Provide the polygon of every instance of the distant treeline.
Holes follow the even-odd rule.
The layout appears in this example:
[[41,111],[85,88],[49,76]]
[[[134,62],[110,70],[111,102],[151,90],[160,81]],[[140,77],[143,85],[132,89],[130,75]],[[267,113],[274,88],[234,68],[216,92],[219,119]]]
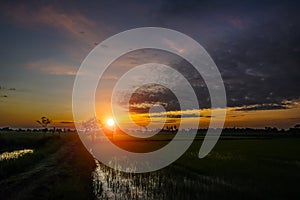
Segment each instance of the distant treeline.
[[50,128],[19,128],[18,129],[7,127],[2,127],[4,128],[0,128],[0,132],[31,132],[40,133],[56,133],[71,132],[75,132],[75,130],[74,129],[66,128],[58,128],[54,127]]
[[[274,134],[280,134],[287,135],[287,134],[291,135],[298,134],[300,135],[300,126],[298,125],[297,124],[294,128],[284,129],[279,129],[275,127],[255,128],[223,128],[222,131],[222,135],[246,135],[244,134],[253,135],[264,135],[269,134],[267,135]],[[191,129],[186,129],[182,130],[179,130],[180,133],[186,133],[193,132],[197,131],[198,134],[206,134],[208,129],[197,129],[199,130]],[[172,130],[164,129],[159,133],[175,133],[179,131],[177,130]],[[215,130],[221,130],[219,129],[212,129]],[[214,132],[213,130],[212,133]]]
[[[298,125],[297,125],[293,127],[295,128],[283,129],[279,129],[275,127],[268,127],[257,129],[259,128],[223,128],[222,131],[222,135],[269,135],[273,134],[292,135],[300,135],[300,126]],[[48,128],[36,128],[32,129],[28,128],[27,129],[23,128],[15,129],[8,127],[2,127],[4,128],[0,128],[0,132],[26,132],[47,133],[67,133],[76,132],[76,130],[75,129],[65,128],[54,128],[56,127]],[[206,134],[208,129],[184,129],[180,130],[176,129],[163,129],[158,133],[163,134],[169,134],[184,133],[188,134],[189,133],[193,133],[198,132],[196,133],[201,134],[205,135]],[[221,130],[219,129],[212,129],[212,135],[214,131],[215,130]]]

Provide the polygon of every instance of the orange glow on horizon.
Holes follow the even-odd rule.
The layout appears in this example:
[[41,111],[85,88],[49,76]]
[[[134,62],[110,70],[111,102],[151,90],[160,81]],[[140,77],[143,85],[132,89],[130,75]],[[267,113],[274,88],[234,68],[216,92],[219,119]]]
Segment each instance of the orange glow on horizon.
[[[53,121],[50,125],[50,127],[74,127],[71,108],[65,109],[61,103],[57,103],[56,110],[47,107],[42,109],[40,105],[28,106],[29,102],[25,102],[19,103],[19,99],[18,102],[13,101],[1,102],[7,106],[1,108],[0,127],[10,127],[14,128],[23,127],[35,127],[39,128],[39,125],[35,121],[44,115]],[[238,107],[227,107],[227,115],[224,127],[242,127],[263,128],[267,126],[281,128],[288,128],[293,127],[300,122],[300,107],[298,104],[293,107],[287,109],[263,110],[237,111]],[[141,126],[141,128],[145,125],[147,126],[149,122],[154,123],[163,119],[162,117],[158,116],[152,117],[154,116],[149,117],[149,113],[130,113],[130,116],[134,123]],[[110,105],[108,106],[97,107],[97,118],[105,124],[112,115],[110,111]],[[189,124],[194,120],[199,120],[199,117],[191,117],[191,114],[196,114],[198,111],[189,110],[185,111],[181,111],[182,116],[186,113],[186,117],[181,117],[181,122],[182,126],[179,128],[188,128]],[[200,128],[207,128],[211,118],[216,116],[211,116],[211,109],[203,109],[199,111],[201,115],[200,120]],[[133,123],[125,120],[124,116],[115,116],[114,120],[118,120],[118,124],[128,127]],[[179,120],[179,118],[167,118],[166,126],[170,122],[172,122],[168,125],[177,125],[177,121],[173,120]],[[174,116],[181,113],[177,111],[169,111],[169,114]],[[88,119],[91,117],[87,116],[85,117]],[[65,112],[60,112],[62,110]],[[114,125],[116,125],[115,121]],[[25,105],[27,106],[20,106]]]

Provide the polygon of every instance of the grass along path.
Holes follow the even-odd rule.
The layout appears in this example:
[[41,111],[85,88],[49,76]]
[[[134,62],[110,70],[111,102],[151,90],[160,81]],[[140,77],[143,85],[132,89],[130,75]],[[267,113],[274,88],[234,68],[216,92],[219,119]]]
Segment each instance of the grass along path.
[[[56,137],[48,141],[45,146],[35,150],[36,153],[31,156],[31,159],[35,161],[35,162],[30,163],[30,166],[24,166],[27,170],[11,175],[4,179],[0,180],[0,199],[50,199],[93,199],[94,197],[92,190],[91,172],[94,168],[94,160],[81,144],[81,142],[76,135],[70,134],[68,135],[63,135],[60,137]],[[39,156],[39,153],[46,153],[46,156]],[[36,162],[35,156],[39,157]],[[27,158],[23,159],[30,159],[30,154]]]

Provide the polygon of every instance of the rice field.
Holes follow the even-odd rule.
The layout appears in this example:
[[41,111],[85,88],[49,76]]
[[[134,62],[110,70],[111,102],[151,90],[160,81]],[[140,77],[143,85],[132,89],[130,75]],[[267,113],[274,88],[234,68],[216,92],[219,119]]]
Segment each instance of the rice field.
[[[199,136],[183,156],[166,168],[150,173],[136,174],[119,172],[102,164],[91,156],[84,147],[76,134],[67,133],[59,135],[53,134],[25,133],[0,133],[0,154],[28,149],[32,149],[32,152],[13,159],[0,160],[0,196],[6,199],[103,199],[118,199],[122,200],[139,199],[159,199],[163,200],[176,199],[287,199],[300,197],[299,185],[300,179],[300,137],[294,136],[273,136],[263,137],[223,136],[209,155],[203,159],[198,159],[198,153],[203,137]],[[113,141],[118,145],[132,151],[138,151],[141,146],[146,146],[147,150],[163,146],[168,142],[168,136],[162,135],[151,141],[144,140],[140,141],[125,140]]]

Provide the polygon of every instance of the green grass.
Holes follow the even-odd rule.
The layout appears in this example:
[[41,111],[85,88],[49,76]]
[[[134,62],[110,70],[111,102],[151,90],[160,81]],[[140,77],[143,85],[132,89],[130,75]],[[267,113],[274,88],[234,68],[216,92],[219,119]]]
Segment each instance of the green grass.
[[[243,198],[250,199],[285,199],[298,196],[300,198],[300,193],[298,189],[300,178],[300,138],[275,138],[271,139],[225,140],[220,140],[210,154],[202,160],[197,157],[201,141],[196,141],[184,155],[172,165],[183,168],[187,171],[209,177],[213,180],[221,183],[215,185],[223,185],[223,191],[219,191],[219,193],[227,194],[230,199],[236,198],[237,199]],[[214,192],[210,193],[214,197]]]
[[[198,136],[186,153],[170,166],[160,171],[163,175],[169,177],[165,182],[166,199],[265,199],[285,199],[295,197],[300,197],[300,192],[298,188],[300,180],[300,137],[268,136],[263,137],[253,136],[249,136],[245,137],[241,136],[225,136],[221,137],[217,144],[209,155],[203,159],[198,158],[199,150],[203,140],[203,136]],[[150,146],[160,147],[168,143],[168,135],[157,136],[155,141],[140,140],[136,141],[132,140],[115,140],[114,142],[125,149],[137,152],[148,152]],[[163,137],[160,141],[158,137]],[[186,184],[183,180],[187,180]]]

